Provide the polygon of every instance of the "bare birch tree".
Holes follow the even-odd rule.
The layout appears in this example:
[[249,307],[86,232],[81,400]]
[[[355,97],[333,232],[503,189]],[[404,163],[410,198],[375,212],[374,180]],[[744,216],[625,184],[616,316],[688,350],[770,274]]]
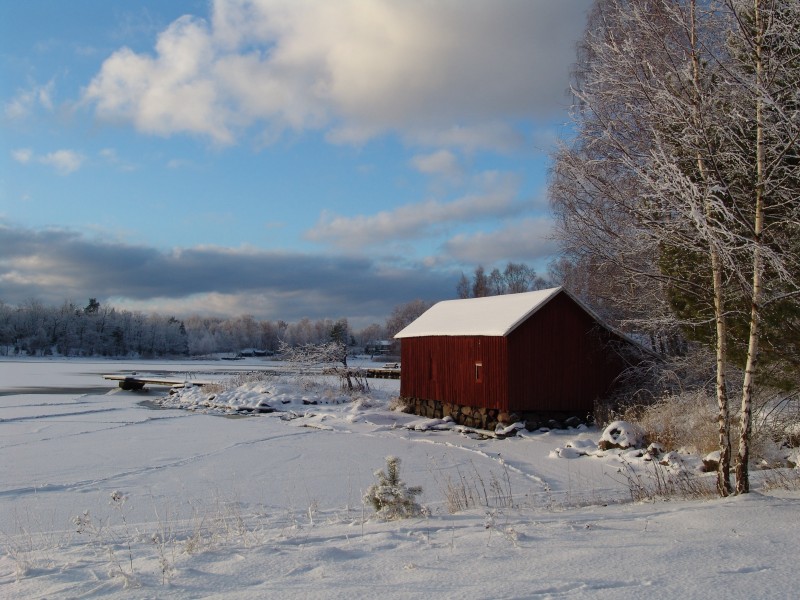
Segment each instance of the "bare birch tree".
[[[748,176],[730,190],[743,208],[740,213],[751,237],[748,252],[752,266],[740,275],[743,285],[749,284],[750,315],[740,414],[740,435],[736,466],[736,492],[749,492],[749,462],[752,421],[752,401],[756,379],[765,306],[781,300],[787,296],[798,298],[798,257],[792,253],[792,237],[800,233],[797,220],[799,199],[800,167],[797,160],[800,148],[800,7],[794,0],[726,0],[726,5],[735,20],[731,42],[734,46],[733,60],[728,72],[743,121],[755,128],[732,128],[731,142],[745,148],[741,155],[750,159],[738,163]],[[776,216],[779,220],[773,228],[769,223]],[[780,222],[788,216],[788,223]]]

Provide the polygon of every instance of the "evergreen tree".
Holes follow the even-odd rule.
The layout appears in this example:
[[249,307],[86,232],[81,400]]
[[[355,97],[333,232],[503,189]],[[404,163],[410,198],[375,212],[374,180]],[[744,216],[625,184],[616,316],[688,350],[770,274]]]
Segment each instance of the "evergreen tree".
[[378,481],[369,488],[364,496],[364,501],[372,505],[379,517],[386,520],[395,520],[423,515],[423,508],[416,502],[416,497],[422,493],[422,488],[418,486],[408,487],[400,478],[400,459],[389,455],[386,459],[386,471],[377,470],[374,474]]

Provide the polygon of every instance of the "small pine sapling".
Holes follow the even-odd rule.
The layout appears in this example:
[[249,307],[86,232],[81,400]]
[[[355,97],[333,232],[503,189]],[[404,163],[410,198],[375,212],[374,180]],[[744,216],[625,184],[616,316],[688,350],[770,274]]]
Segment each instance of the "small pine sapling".
[[385,520],[394,520],[419,516],[424,514],[424,509],[416,501],[415,497],[422,493],[422,488],[418,486],[408,487],[399,477],[400,459],[389,455],[386,459],[386,471],[377,470],[374,474],[378,481],[369,488],[363,498],[364,502],[372,505],[379,517]]

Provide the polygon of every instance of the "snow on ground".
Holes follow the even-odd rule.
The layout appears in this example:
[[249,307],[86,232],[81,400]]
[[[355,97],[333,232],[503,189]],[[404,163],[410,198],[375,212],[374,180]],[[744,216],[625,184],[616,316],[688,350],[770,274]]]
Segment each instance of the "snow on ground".
[[[800,543],[798,491],[761,491],[739,498],[630,503],[632,482],[645,482],[654,462],[635,449],[598,451],[602,432],[595,429],[520,433],[498,440],[453,424],[390,411],[387,405],[398,389],[398,381],[373,380],[371,393],[351,401],[331,385],[273,377],[229,390],[192,387],[171,396],[162,387],[140,392],[123,391],[101,378],[102,373],[130,372],[199,378],[226,378],[267,364],[261,361],[160,363],[52,359],[0,362],[0,598],[227,598],[302,597],[589,598],[650,597],[665,598],[795,598],[794,576]],[[389,455],[400,456],[403,481],[421,487],[428,516],[396,522],[379,522],[360,499]],[[658,473],[697,472],[699,458],[672,454]],[[453,514],[447,509],[468,496],[474,506]]]

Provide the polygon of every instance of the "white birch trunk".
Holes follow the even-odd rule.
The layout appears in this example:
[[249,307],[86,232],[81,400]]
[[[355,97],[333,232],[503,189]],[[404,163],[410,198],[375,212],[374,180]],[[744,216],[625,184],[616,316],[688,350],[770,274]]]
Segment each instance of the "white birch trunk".
[[[736,493],[741,494],[750,492],[749,479],[749,455],[752,424],[752,396],[759,348],[760,324],[760,307],[762,292],[762,239],[764,220],[764,175],[765,159],[764,136],[763,96],[757,93],[756,100],[756,171],[755,206],[753,229],[752,296],[748,348],[742,392],[739,445],[736,466]],[[755,81],[757,91],[762,90],[763,78],[762,49],[764,28],[760,0],[754,0],[755,37],[753,50],[755,54]]]
[[727,366],[727,328],[723,293],[721,261],[716,250],[712,248],[711,255],[713,277],[716,332],[716,395],[718,406],[718,436],[720,456],[717,475],[717,490],[720,496],[727,496],[731,494],[732,490],[730,475],[731,455],[729,404],[726,376]]
[[[729,405],[726,376],[727,366],[727,324],[726,320],[723,281],[723,266],[714,239],[709,239],[708,244],[712,273],[716,334],[715,346],[716,364],[716,396],[718,407],[718,437],[720,457],[717,474],[717,490],[720,496],[729,496],[732,491],[730,475],[731,453]],[[690,6],[690,16],[693,82],[694,88],[694,117],[695,125],[699,130],[701,126],[698,110],[701,91],[698,59],[696,45],[696,0],[692,0]],[[705,161],[698,150],[697,157],[697,166],[704,184],[708,182]],[[712,204],[707,196],[705,206],[706,219],[712,220]]]

